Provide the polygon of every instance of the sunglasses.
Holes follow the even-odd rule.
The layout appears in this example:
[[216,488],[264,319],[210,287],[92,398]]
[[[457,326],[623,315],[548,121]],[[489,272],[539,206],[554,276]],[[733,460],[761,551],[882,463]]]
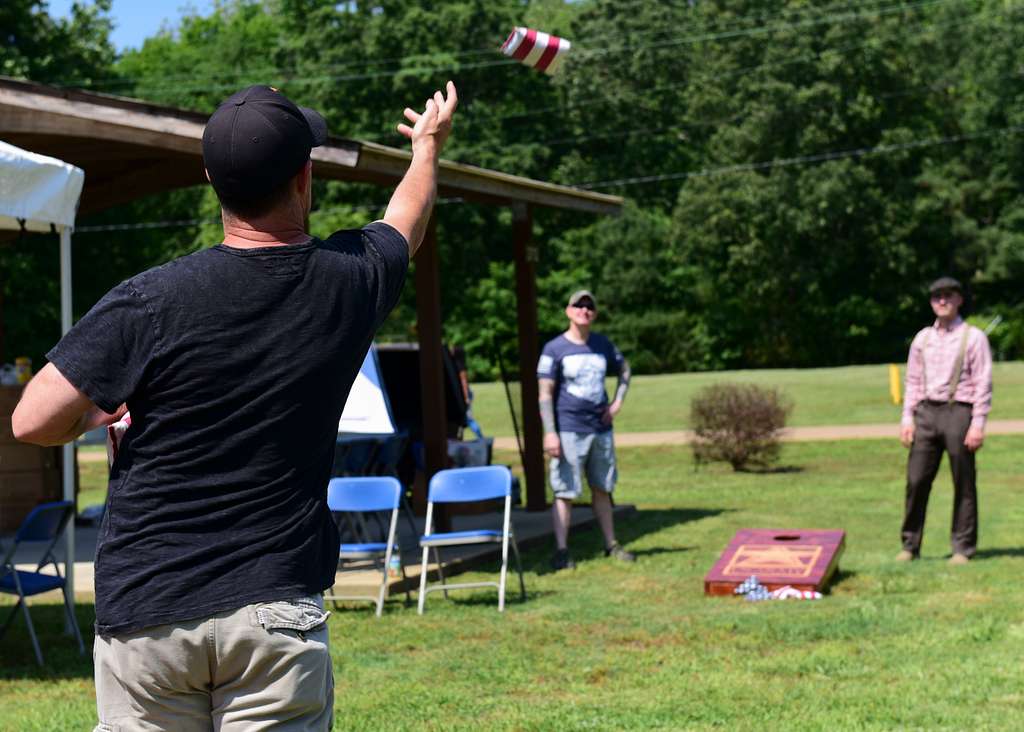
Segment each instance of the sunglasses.
[[596,308],[594,304],[590,302],[579,302],[573,305],[573,307],[580,309],[588,310],[592,312],[596,311]]
[[950,301],[955,295],[960,294],[955,291],[950,290],[948,291],[939,291],[931,294],[930,300],[934,301],[945,300]]

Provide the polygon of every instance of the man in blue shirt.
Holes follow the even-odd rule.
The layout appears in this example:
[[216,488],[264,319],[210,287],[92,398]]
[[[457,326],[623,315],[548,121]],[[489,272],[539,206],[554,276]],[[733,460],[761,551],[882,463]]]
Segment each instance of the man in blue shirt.
[[[634,555],[621,547],[615,538],[611,497],[617,477],[612,428],[613,419],[621,409],[629,384],[631,374],[627,361],[609,339],[600,334],[591,332],[591,326],[597,315],[596,299],[590,291],[580,289],[571,295],[565,312],[569,322],[568,330],[545,344],[538,364],[539,406],[544,432],[544,448],[551,458],[550,479],[555,497],[552,512],[556,545],[552,566],[556,570],[575,568],[567,547],[572,501],[581,495],[584,470],[592,492],[592,504],[605,541],[607,555],[623,561],[634,561]],[[619,376],[614,400],[609,403],[604,384],[607,374]]]

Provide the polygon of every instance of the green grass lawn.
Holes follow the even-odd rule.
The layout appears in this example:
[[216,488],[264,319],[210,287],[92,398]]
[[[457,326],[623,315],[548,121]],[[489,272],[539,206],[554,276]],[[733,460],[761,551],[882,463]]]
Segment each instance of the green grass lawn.
[[[681,430],[689,427],[690,400],[697,390],[710,384],[725,382],[753,383],[768,387],[777,387],[791,399],[794,408],[788,423],[793,426],[887,423],[899,422],[901,408],[893,405],[889,393],[888,364],[820,369],[757,370],[635,376],[623,410],[616,419],[616,429],[622,432]],[[1002,362],[994,365],[994,393],[992,419],[1024,418],[1024,362]],[[513,436],[513,432],[505,390],[501,383],[473,384],[474,398],[473,412],[486,434],[492,436]],[[517,383],[511,389],[518,410],[519,389]],[[608,380],[608,392],[614,394],[615,380]]]
[[[965,568],[947,567],[951,490],[945,466],[934,491],[921,562],[896,564],[906,452],[893,441],[786,444],[781,459],[788,472],[735,473],[720,465],[695,471],[687,447],[622,448],[619,501],[635,503],[639,511],[619,526],[620,537],[639,555],[634,566],[604,560],[598,535],[588,530],[571,537],[579,569],[556,574],[547,571],[548,549],[526,553],[528,601],[511,601],[504,616],[496,613],[494,592],[486,590],[431,597],[425,617],[393,600],[380,620],[365,605],[333,613],[330,622],[337,686],[337,730],[910,729],[1021,729],[1020,655],[1024,636],[1024,590],[1018,580],[1024,570],[1022,436],[992,436],[980,456],[981,539],[979,557]],[[754,602],[702,596],[702,577],[739,527],[844,528],[848,543],[834,591],[820,602]],[[0,730],[88,730],[94,720],[91,666],[60,634],[59,606],[34,606],[49,664],[42,672],[36,668],[20,620],[0,643]],[[78,610],[83,626],[90,626],[92,607]]]

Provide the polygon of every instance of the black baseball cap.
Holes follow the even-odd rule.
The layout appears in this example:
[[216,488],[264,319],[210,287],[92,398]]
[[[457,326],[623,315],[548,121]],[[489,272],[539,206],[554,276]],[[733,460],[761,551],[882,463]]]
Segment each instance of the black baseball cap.
[[943,276],[932,282],[929,287],[929,293],[932,294],[942,290],[953,290],[963,295],[963,288],[960,282],[953,277]]
[[298,173],[309,158],[311,149],[325,143],[327,136],[327,125],[322,116],[312,109],[297,106],[274,87],[255,85],[242,90],[227,98],[211,116],[205,128],[202,141],[203,159],[213,186],[219,196],[233,202],[245,202],[266,195]]

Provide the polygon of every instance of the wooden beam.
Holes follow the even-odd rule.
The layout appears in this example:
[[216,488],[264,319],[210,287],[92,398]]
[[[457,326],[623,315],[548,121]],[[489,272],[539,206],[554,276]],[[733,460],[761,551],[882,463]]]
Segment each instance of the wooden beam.
[[[464,196],[471,200],[494,201],[507,203],[522,202],[555,208],[601,214],[619,215],[623,201],[621,197],[536,180],[448,160],[440,160],[438,172],[438,186],[445,195]],[[397,183],[408,167],[412,155],[409,151],[362,141],[357,171],[375,175],[382,180],[390,179]]]
[[[104,142],[96,151],[127,145],[140,149],[144,158],[171,154],[190,156],[201,168],[201,140],[208,113],[159,106],[138,100],[60,88],[0,77],[0,137],[33,136],[33,151],[59,156],[60,138],[73,138]],[[444,159],[439,164],[438,183],[443,195],[484,203],[507,205],[516,202],[601,214],[619,214],[622,204],[621,197],[534,180]],[[367,182],[392,188],[403,177],[411,158],[411,151],[331,136],[327,144],[311,151],[316,178]],[[88,180],[104,162],[98,159],[86,172]]]
[[513,229],[516,282],[520,388],[524,444],[524,471],[526,479],[527,510],[534,511],[544,510],[547,506],[543,448],[543,433],[538,407],[538,387],[536,371],[539,354],[539,339],[537,315],[536,264],[539,258],[537,247],[533,243],[532,211],[529,205],[518,204],[513,207]]
[[[422,429],[426,483],[435,473],[447,466],[447,422],[442,350],[439,253],[436,232],[436,220],[432,217],[422,244],[416,254],[415,280],[421,391]],[[426,505],[426,485],[414,486],[414,504],[421,507]],[[449,530],[447,514],[435,510],[435,526],[442,531]]]

